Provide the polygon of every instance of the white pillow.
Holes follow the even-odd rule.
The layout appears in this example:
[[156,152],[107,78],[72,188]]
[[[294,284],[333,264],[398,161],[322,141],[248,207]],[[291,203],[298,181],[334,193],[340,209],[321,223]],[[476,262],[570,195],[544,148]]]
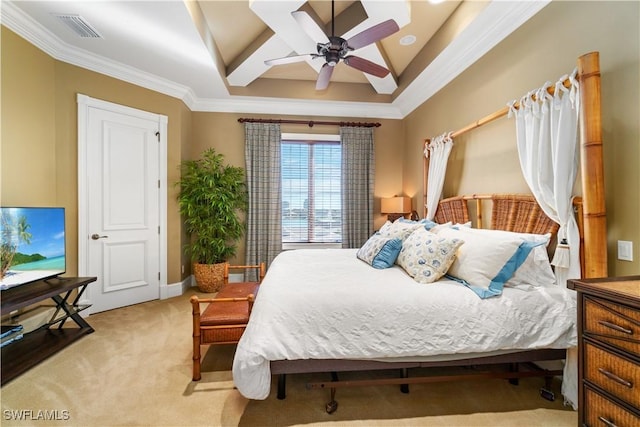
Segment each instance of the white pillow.
[[534,247],[531,254],[527,257],[523,264],[516,270],[513,277],[507,281],[505,285],[525,289],[541,286],[555,286],[556,280],[548,255],[546,247],[547,247],[551,238],[550,232],[544,235],[527,233],[519,233],[501,230],[475,229],[471,228],[463,231],[485,235],[493,235],[505,238],[519,238],[541,244]]
[[437,235],[451,239],[455,238],[464,240],[464,244],[458,249],[456,257],[447,274],[457,279],[477,293],[481,298],[485,298],[500,295],[505,284],[511,278],[532,252],[533,247],[545,244],[541,241],[526,240],[519,236],[499,233],[495,233],[491,230],[472,229],[467,227],[448,228],[444,227],[437,230]]
[[441,278],[447,271],[455,258],[457,249],[463,244],[462,240],[457,238],[451,239],[439,236],[426,230],[424,227],[419,227],[408,236],[402,244],[402,248],[396,262],[399,265],[415,280],[420,283],[431,283]]

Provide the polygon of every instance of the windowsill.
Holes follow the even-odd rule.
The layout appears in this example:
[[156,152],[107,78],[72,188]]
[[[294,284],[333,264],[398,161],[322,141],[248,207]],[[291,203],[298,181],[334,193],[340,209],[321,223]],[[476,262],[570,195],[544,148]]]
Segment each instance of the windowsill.
[[338,248],[342,248],[342,243],[283,243],[283,250],[302,249],[317,249]]

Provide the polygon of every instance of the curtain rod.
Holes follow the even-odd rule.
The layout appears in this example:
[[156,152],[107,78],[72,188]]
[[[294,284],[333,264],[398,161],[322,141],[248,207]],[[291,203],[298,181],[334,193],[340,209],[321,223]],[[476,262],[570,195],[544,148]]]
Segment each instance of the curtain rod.
[[[507,106],[472,123],[456,131],[452,132],[450,136],[454,138],[463,134],[493,121],[499,118],[503,117],[507,115],[509,111],[509,107]],[[546,89],[549,95],[553,96],[555,92],[555,86],[550,86]],[[571,88],[571,82],[568,78],[563,81],[563,85],[567,88]],[[425,146],[430,143],[431,139],[425,139],[424,144]],[[519,102],[514,102],[514,108],[517,109],[519,108]],[[535,102],[535,95],[532,95],[532,98]]]
[[299,120],[271,119],[240,118],[239,117],[238,122],[243,123],[266,123],[289,124],[306,124],[310,127],[313,127],[315,125],[333,125],[340,126],[363,127],[379,127],[382,125],[380,123],[362,122],[345,122],[323,121],[317,121],[309,120],[311,121]]

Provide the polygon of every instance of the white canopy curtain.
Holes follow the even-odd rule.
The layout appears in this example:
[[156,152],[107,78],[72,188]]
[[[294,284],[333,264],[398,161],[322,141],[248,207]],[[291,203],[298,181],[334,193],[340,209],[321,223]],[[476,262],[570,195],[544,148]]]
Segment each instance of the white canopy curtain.
[[[578,167],[577,156],[577,131],[580,103],[576,69],[570,76],[563,76],[555,85],[553,97],[549,93],[550,82],[540,88],[529,93],[520,100],[519,107],[515,107],[515,101],[509,104],[509,117],[515,116],[518,152],[522,169],[527,183],[540,206],[549,217],[560,225],[558,236],[558,245],[553,261],[558,285],[565,286],[567,279],[580,278],[581,273],[580,269],[579,248],[580,240],[578,227],[573,213],[572,192]],[[569,348],[567,353],[562,386],[562,392],[566,402],[577,408],[577,348]],[[571,87],[566,88],[564,83],[568,79]]]
[[428,179],[427,178],[426,206],[427,210],[426,219],[431,220],[435,217],[436,212],[443,188],[448,159],[453,146],[453,141],[451,133],[443,134],[432,139],[430,143],[425,147],[424,154],[429,160]]
[[[560,225],[558,236],[559,247],[553,260],[558,284],[565,286],[567,279],[580,278],[579,246],[580,242],[578,226],[573,213],[572,194],[578,168],[577,147],[577,129],[580,99],[576,77],[577,69],[570,76],[563,76],[555,85],[554,96],[549,95],[548,89],[552,84],[548,82],[537,90],[531,92],[522,98],[517,109],[514,101],[509,104],[509,116],[515,116],[518,152],[521,165],[526,181],[538,203],[547,215]],[[571,87],[566,88],[564,83],[568,79]],[[567,249],[570,255],[565,257]],[[567,244],[560,244],[564,239]]]

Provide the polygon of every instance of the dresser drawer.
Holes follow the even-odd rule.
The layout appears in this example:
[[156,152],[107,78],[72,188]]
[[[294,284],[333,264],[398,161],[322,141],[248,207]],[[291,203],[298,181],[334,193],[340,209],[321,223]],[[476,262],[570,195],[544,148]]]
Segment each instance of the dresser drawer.
[[584,342],[584,379],[596,385],[622,400],[631,404],[636,407],[640,407],[640,365],[599,348],[586,341]]
[[598,394],[592,389],[585,387],[585,393],[584,400],[585,404],[584,413],[584,425],[591,427],[638,427],[640,424],[640,418],[631,412]]
[[640,356],[640,311],[629,307],[592,297],[584,297],[584,335],[589,336]]

